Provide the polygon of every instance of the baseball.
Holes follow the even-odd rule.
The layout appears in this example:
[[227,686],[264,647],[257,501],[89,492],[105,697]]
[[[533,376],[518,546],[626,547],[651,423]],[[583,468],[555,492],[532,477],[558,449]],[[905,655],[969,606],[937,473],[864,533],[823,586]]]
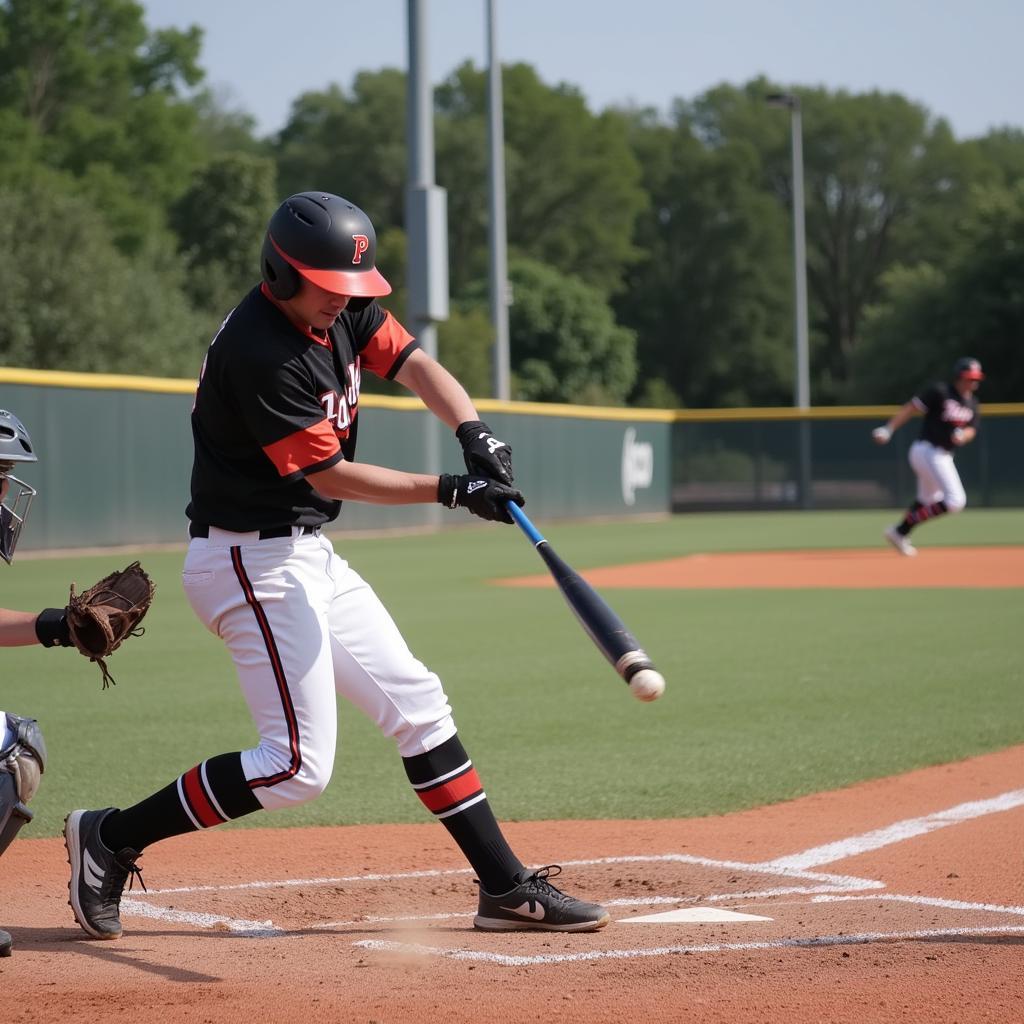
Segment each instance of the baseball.
[[633,675],[628,684],[631,692],[638,700],[649,702],[658,699],[663,693],[665,689],[665,679],[660,673],[653,669],[642,669]]

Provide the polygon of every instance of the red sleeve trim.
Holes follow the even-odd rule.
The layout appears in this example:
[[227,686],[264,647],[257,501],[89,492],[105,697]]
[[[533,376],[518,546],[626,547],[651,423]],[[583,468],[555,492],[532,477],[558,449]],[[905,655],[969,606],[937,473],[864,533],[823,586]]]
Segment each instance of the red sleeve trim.
[[381,378],[387,378],[396,362],[406,348],[416,341],[413,337],[393,316],[390,312],[386,312],[384,320],[361,351],[362,365]]
[[298,431],[262,448],[282,478],[310,468],[335,456],[340,450],[340,445],[332,425],[325,419],[318,423]]

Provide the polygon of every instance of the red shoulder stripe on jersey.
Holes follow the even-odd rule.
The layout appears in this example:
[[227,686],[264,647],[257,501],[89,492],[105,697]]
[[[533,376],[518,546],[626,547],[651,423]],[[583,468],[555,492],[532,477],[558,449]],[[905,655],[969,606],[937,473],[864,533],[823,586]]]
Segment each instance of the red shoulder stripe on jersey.
[[386,379],[393,365],[406,347],[416,339],[396,320],[390,312],[386,312],[384,320],[361,351],[362,365],[378,376]]
[[338,453],[340,446],[333,427],[328,420],[324,420],[298,431],[263,448],[264,452],[272,461],[280,476],[285,477],[323,462]]

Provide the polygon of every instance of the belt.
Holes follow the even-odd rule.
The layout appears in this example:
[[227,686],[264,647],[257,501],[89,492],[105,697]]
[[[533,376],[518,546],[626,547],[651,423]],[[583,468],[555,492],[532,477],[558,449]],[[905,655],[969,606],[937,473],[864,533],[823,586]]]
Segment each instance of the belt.
[[[258,531],[259,540],[263,540],[288,537],[292,535],[294,527],[290,526],[280,526],[282,527],[265,528]],[[208,538],[210,529],[209,524],[195,523],[189,523],[189,535],[193,538]],[[309,535],[318,533],[321,527],[306,525],[299,528],[302,535]]]

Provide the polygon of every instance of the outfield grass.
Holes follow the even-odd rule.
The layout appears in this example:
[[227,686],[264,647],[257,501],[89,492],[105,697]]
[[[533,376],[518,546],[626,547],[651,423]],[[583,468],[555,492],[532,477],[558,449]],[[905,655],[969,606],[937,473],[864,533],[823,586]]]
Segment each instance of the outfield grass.
[[[492,587],[488,578],[543,571],[518,529],[481,526],[424,536],[336,539],[336,547],[378,589],[416,653],[442,676],[464,738],[500,818],[689,817],[754,806],[1024,742],[1024,580],[1020,590],[897,590],[605,591],[605,596],[643,642],[669,681],[665,698],[648,706],[635,701],[579,629],[558,592]],[[182,551],[140,553],[159,586],[144,637],[130,642],[109,661],[118,686],[103,692],[99,671],[71,650],[4,649],[1,706],[41,720],[51,762],[33,806],[37,819],[23,835],[56,835],[69,808],[131,804],[206,757],[251,745],[255,737],[225,648],[192,617],[179,584]],[[540,526],[562,555],[578,568],[668,557],[698,551],[877,546],[892,513],[829,512],[697,515],[652,522]],[[340,749],[333,782],[321,799],[298,809],[245,819],[227,827],[429,820],[409,789],[393,747],[351,706],[341,704]],[[84,585],[135,557],[135,553],[22,561],[0,569],[4,607],[29,609],[61,603],[70,579]],[[1024,544],[1024,510],[969,510],[965,515],[930,524],[914,535],[925,557],[930,544]]]

